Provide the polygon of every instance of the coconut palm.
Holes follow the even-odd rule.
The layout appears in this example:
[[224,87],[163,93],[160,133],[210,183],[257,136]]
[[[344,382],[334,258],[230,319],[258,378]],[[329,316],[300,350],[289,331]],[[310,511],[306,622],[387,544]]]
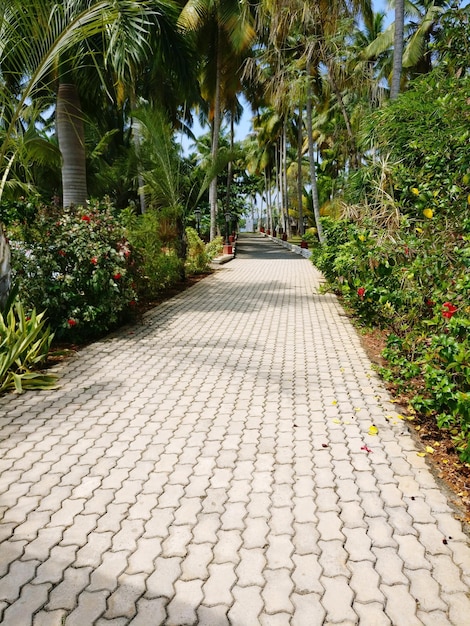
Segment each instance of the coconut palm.
[[[131,18],[138,12],[140,21],[141,10],[137,2],[112,0],[102,0],[92,5],[88,3],[79,11],[70,11],[73,1],[67,0],[60,4],[34,0],[25,3],[21,0],[5,0],[0,7],[0,108],[2,114],[2,126],[0,138],[0,174],[2,182],[0,194],[4,191],[6,182],[20,153],[28,127],[34,126],[44,109],[51,104],[54,92],[53,85],[54,70],[60,66],[60,60],[69,51],[84,44],[87,39],[110,27],[123,12]],[[0,229],[1,270],[0,283],[0,299],[4,298],[5,292],[9,287],[9,252],[2,229]]]
[[[219,147],[219,137],[223,113],[233,94],[228,88],[234,72],[238,72],[239,68],[233,66],[234,59],[241,59],[240,55],[248,50],[255,37],[255,32],[249,2],[245,0],[189,0],[183,8],[179,23],[196,35],[197,47],[201,57],[200,70],[200,81],[202,97],[209,103],[209,120],[211,128],[211,160],[216,163]],[[217,176],[213,177],[209,189],[211,216],[210,236],[212,240],[216,235],[217,213]]]
[[[452,3],[446,0],[396,0],[395,5],[395,21],[385,30],[377,35],[376,39],[367,46],[362,54],[365,59],[375,59],[387,53],[394,47],[393,66],[391,70],[390,91],[390,98],[395,98],[404,83],[404,69],[407,77],[429,72],[432,68],[429,44],[436,31],[441,16]],[[403,45],[399,42],[403,36]],[[402,20],[404,24],[401,34]]]

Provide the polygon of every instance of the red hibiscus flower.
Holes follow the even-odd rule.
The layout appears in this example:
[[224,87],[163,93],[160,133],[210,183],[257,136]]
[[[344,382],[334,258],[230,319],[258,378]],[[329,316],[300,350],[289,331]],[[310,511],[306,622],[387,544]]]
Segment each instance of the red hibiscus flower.
[[71,318],[68,321],[69,328],[70,327],[76,326],[77,322],[75,319]]
[[357,289],[357,293],[360,298],[363,299],[366,291],[364,287],[360,287]]
[[113,279],[116,280],[120,280],[122,276],[120,273],[117,273],[113,275]]
[[458,308],[453,305],[453,304],[449,302],[445,302],[443,305],[442,316],[448,319],[451,319],[458,309]]
[[97,265],[98,261],[97,257],[92,257],[90,261],[93,265]]

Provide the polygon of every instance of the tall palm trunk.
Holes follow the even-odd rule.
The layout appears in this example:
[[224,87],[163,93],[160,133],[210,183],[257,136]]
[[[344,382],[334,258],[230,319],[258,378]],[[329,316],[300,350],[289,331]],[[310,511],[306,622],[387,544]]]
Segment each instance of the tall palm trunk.
[[392,77],[390,95],[390,99],[392,100],[396,99],[400,91],[401,78],[403,58],[404,36],[404,0],[395,0],[395,22],[394,45],[393,62]]
[[302,146],[303,142],[302,123],[302,109],[300,105],[299,106],[298,118],[297,155],[298,170],[297,181],[298,212],[298,225],[299,233],[302,237],[304,233],[303,218],[303,205],[302,207],[303,193],[302,168]]
[[[233,180],[233,163],[232,157],[228,163],[227,181],[226,196],[225,202],[226,211],[230,211],[231,207],[231,191]],[[233,110],[230,115],[230,150],[233,155],[234,145],[235,132],[234,123],[234,115]]]
[[8,243],[5,233],[1,224],[0,225],[0,310],[5,306],[8,297],[11,281],[11,267],[10,263],[11,257],[10,249]]
[[283,129],[281,137],[281,143],[280,166],[281,174],[280,178],[281,200],[281,206],[283,226],[283,230],[289,238],[291,235],[290,221],[288,213],[288,192],[287,169],[287,121],[286,118],[283,122]]
[[[212,134],[211,157],[212,165],[214,168],[218,157],[220,131],[221,121],[221,93],[222,54],[217,43],[216,75],[216,79],[213,116],[212,123]],[[209,187],[210,221],[210,239],[212,240],[216,237],[217,231],[217,174],[214,174]]]
[[63,206],[68,206],[72,204],[79,206],[85,206],[87,198],[86,167],[83,115],[76,85],[63,83],[59,85],[57,97],[56,123],[59,146],[62,156],[62,170]]
[[[307,85],[306,111],[307,119],[308,152],[309,156],[309,161],[310,177],[315,224],[317,229],[317,233],[320,244],[324,243],[324,238],[320,218],[320,211],[318,194],[316,170],[314,151],[312,117],[312,103],[313,99],[311,83],[309,78]],[[307,69],[307,75],[309,75],[310,68],[308,64]]]

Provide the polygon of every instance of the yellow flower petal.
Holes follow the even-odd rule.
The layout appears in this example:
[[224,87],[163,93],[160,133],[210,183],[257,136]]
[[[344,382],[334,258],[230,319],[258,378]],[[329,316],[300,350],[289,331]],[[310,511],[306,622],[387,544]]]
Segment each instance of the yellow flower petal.
[[333,400],[332,403],[332,405],[336,405],[337,404],[337,400]]
[[426,455],[426,453],[424,452],[419,452],[418,451],[417,456],[421,457],[425,457]]
[[369,428],[368,433],[370,435],[377,435],[378,431],[378,429],[375,425],[371,425]]
[[433,215],[433,213],[432,209],[428,208],[423,210],[423,214],[426,218],[431,219],[432,219]]
[[413,187],[412,189],[411,187],[411,193],[412,193],[417,196],[419,195],[419,190],[417,188]]
[[426,446],[425,449],[426,452],[430,454],[433,454],[434,452],[434,448],[431,446]]
[[340,420],[337,418],[336,418],[331,421],[336,424],[341,424],[341,420]]

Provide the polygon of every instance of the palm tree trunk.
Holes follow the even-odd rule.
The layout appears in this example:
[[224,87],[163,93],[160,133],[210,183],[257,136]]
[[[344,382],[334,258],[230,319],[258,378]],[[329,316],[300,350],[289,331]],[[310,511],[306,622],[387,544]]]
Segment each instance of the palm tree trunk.
[[300,236],[303,236],[304,232],[303,219],[303,208],[302,204],[303,198],[302,164],[302,146],[303,142],[302,123],[302,109],[300,105],[299,106],[298,116],[297,155],[298,170],[297,181],[298,212],[298,231]]
[[400,91],[401,76],[402,70],[403,49],[404,45],[404,0],[395,0],[395,22],[394,45],[393,62],[392,77],[390,95],[390,99],[392,100],[396,99]]
[[74,84],[59,84],[57,98],[56,123],[59,146],[62,156],[63,207],[73,204],[77,206],[85,206],[87,198],[86,167],[83,115],[77,89]]
[[[212,123],[212,137],[211,154],[212,166],[215,166],[217,159],[219,147],[219,138],[221,122],[221,96],[220,92],[221,88],[222,58],[217,41],[216,79],[213,116]],[[217,223],[217,176],[216,173],[210,183],[209,190],[210,218],[210,239],[212,240],[216,237]]]
[[[308,80],[307,89],[306,109],[307,121],[308,149],[309,159],[310,177],[312,196],[315,224],[317,229],[317,233],[320,244],[324,243],[324,238],[320,218],[320,211],[318,193],[314,149],[313,138],[312,115],[312,99],[313,101],[312,90],[310,80]],[[309,75],[309,64],[307,67],[307,75]]]
[[290,222],[288,212],[288,192],[287,169],[287,120],[284,120],[283,127],[283,139],[282,162],[282,199],[284,219],[284,231],[289,238],[291,234],[290,229]]
[[10,248],[5,233],[1,224],[0,225],[0,311],[4,307],[7,301],[11,283],[11,267],[10,263],[11,257]]
[[[230,211],[231,190],[233,179],[233,162],[231,159],[228,163],[227,183],[226,194],[226,199],[225,203],[226,207],[226,211]],[[234,129],[234,115],[232,110],[230,117],[230,150],[233,155],[235,130]]]

